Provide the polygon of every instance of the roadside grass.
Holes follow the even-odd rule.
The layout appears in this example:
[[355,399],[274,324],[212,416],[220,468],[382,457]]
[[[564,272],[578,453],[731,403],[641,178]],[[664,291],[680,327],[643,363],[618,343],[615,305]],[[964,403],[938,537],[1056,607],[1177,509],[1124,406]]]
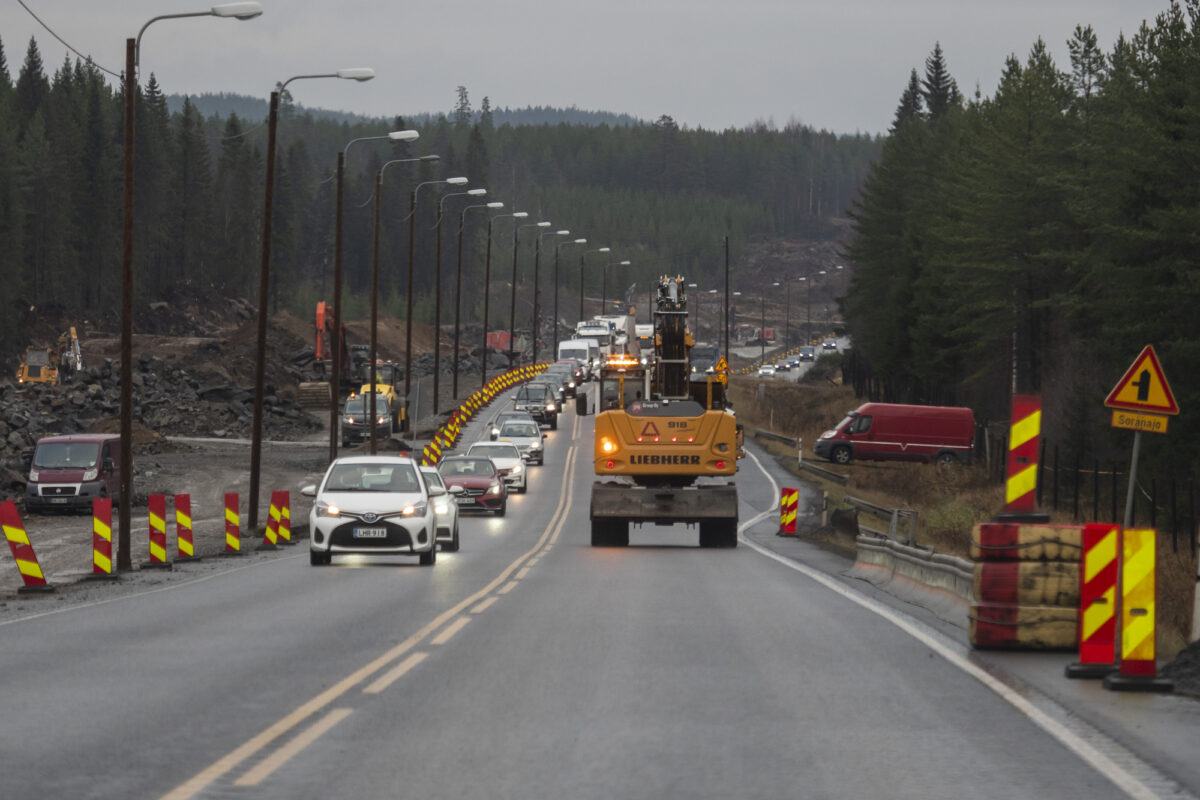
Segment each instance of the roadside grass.
[[[855,462],[845,468],[822,462],[825,466],[850,476],[844,486],[811,473],[797,468],[795,448],[778,442],[758,440],[757,444],[773,455],[784,456],[788,470],[802,480],[819,486],[828,494],[830,511],[847,508],[844,498],[851,495],[883,507],[911,509],[918,512],[916,543],[945,554],[968,558],[972,525],[992,519],[1004,506],[1004,487],[978,464],[948,466],[899,462]],[[756,428],[800,439],[804,459],[813,459],[812,443],[862,402],[850,388],[835,382],[836,370],[821,370],[822,378],[799,383],[746,376],[732,377],[729,392],[738,419],[747,426],[747,439]],[[1158,552],[1158,647],[1163,658],[1172,658],[1189,642],[1197,581],[1197,558],[1185,536],[1180,536],[1177,551],[1173,549],[1170,533],[1159,532]],[[1052,523],[1067,525],[1083,524],[1066,511],[1049,512]],[[817,362],[818,367],[834,360],[826,356]],[[880,524],[863,518],[862,522],[876,527]]]

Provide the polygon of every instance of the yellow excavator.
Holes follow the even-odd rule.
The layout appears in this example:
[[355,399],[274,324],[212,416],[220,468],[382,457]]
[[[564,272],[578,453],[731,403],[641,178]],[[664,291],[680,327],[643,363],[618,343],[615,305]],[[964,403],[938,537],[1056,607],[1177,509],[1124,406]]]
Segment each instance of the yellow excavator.
[[60,334],[55,347],[28,347],[17,370],[17,379],[19,384],[38,383],[56,385],[60,382],[61,378],[83,369],[83,358],[75,326],[71,326],[69,330]]
[[688,328],[684,278],[663,277],[659,283],[654,314],[654,357],[651,363],[626,355],[610,356],[601,368],[599,405],[594,433],[594,469],[597,479],[593,486],[590,511],[592,546],[628,546],[630,524],[674,525],[681,523],[698,526],[700,547],[737,547],[738,495],[732,478],[744,453],[741,427],[724,401],[724,374],[707,367],[702,391],[692,377],[689,355],[693,340]]

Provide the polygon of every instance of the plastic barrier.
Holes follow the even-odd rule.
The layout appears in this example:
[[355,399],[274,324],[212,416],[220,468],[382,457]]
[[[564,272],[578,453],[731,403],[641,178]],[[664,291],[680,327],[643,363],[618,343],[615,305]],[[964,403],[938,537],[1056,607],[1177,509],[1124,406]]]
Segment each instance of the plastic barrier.
[[241,555],[239,507],[238,495],[234,493],[225,493],[225,549],[222,555]]
[[1006,512],[1013,513],[1032,512],[1035,506],[1038,465],[1038,447],[1040,432],[1042,402],[1040,397],[1028,395],[1014,395],[1012,399],[1012,420],[1010,430],[1006,485]]
[[781,492],[780,509],[780,524],[778,535],[785,536],[796,536],[796,521],[798,509],[799,489],[783,488]]
[[142,564],[142,569],[171,569],[171,564],[166,561],[166,527],[165,494],[153,494],[148,496],[149,542],[149,561]]
[[279,520],[277,528],[278,544],[285,546],[295,545],[296,543],[291,537],[290,506],[290,493],[286,490],[272,492],[272,502],[279,510]]
[[1122,596],[1121,623],[1121,650],[1119,671],[1105,676],[1103,683],[1104,688],[1121,691],[1173,692],[1173,682],[1169,679],[1157,676],[1156,651],[1156,555],[1157,533],[1156,529],[1125,529],[1122,534],[1121,588]]
[[116,580],[118,576],[113,573],[112,566],[112,530],[111,526],[112,510],[112,498],[93,498],[93,573],[86,577],[91,580]]
[[1067,678],[1102,678],[1117,669],[1115,648],[1116,606],[1118,571],[1118,556],[1121,538],[1120,527],[1114,524],[1088,524],[1083,531],[1083,568],[1080,578],[1080,608],[1079,661],[1064,667]]
[[174,506],[177,536],[177,549],[178,553],[176,561],[195,561],[201,558],[195,555],[190,500],[190,494],[176,494],[174,498]]
[[8,542],[15,562],[22,577],[24,585],[18,589],[18,593],[44,593],[53,592],[54,588],[49,585],[39,564],[16,506],[12,500],[0,501],[0,525]]

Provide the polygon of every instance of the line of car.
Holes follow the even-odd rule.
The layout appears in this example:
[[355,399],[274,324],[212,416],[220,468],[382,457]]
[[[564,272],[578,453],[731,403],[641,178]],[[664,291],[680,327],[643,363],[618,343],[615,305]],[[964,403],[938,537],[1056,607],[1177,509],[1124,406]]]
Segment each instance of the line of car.
[[[760,366],[757,375],[761,377],[772,377],[779,372],[786,372],[799,367],[802,363],[816,361],[816,348],[812,346],[802,346],[796,355],[789,358],[782,359],[772,364],[764,364]],[[825,351],[838,351],[837,341],[833,339],[828,339],[822,342],[821,349]]]
[[410,457],[354,455],[338,458],[329,466],[319,485],[302,487],[301,494],[314,499],[310,515],[310,562],[313,566],[330,565],[333,555],[356,554],[379,555],[416,555],[422,565],[435,565],[437,549],[452,553],[460,549],[459,511],[480,511],[504,517],[510,493],[527,491],[529,466],[545,464],[545,436],[542,424],[555,431],[567,391],[575,391],[575,363],[559,362],[512,394],[513,407],[498,414],[485,427],[486,439],[471,444],[464,454],[444,457],[436,468],[423,466]]

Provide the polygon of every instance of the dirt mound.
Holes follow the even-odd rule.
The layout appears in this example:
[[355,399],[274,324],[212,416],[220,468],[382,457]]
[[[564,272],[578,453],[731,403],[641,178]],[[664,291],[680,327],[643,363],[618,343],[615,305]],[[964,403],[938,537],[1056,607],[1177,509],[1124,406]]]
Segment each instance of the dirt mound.
[[1179,653],[1173,661],[1163,667],[1160,674],[1173,680],[1175,684],[1175,691],[1200,697],[1200,640],[1193,643]]

